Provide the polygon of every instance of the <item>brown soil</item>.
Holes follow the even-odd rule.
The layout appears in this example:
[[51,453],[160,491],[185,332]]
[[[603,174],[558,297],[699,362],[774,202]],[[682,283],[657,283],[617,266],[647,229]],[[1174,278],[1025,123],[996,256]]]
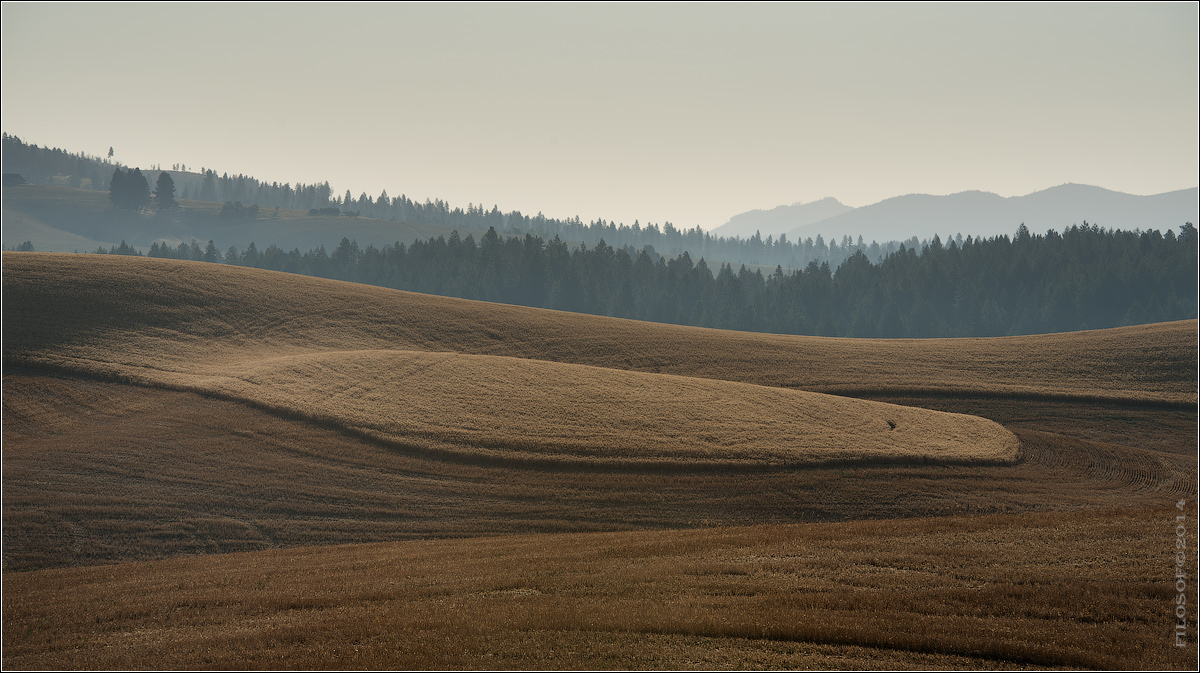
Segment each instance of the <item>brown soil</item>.
[[[1195,599],[1186,607],[1186,647],[1174,647],[1176,524],[1182,523],[1185,570],[1196,578],[1196,321],[1070,334],[978,340],[837,340],[702,330],[453,300],[217,265],[86,256],[4,253],[3,658],[4,668],[1192,668],[1196,662]],[[1021,443],[1008,459],[958,432],[997,423]],[[831,428],[840,450],[814,460],[816,428]],[[933,452],[941,432],[975,461]],[[618,402],[588,404],[591,388],[615,395]],[[569,401],[585,414],[564,414],[552,400]],[[639,416],[646,441],[631,443]],[[787,440],[809,453],[780,453]],[[855,395],[857,401],[802,391]]]
[[[4,376],[4,568],[9,570],[308,545],[525,532],[624,530],[1081,509],[1100,507],[1146,507],[1195,497],[1196,455],[1182,446],[1195,436],[1196,418],[1183,412],[1140,408],[1123,410],[1123,422],[1083,404],[1058,406],[1052,431],[1069,424],[1077,436],[1012,425],[1023,445],[1021,458],[1012,466],[864,463],[811,466],[609,466],[516,464],[411,450],[268,413],[242,404],[187,393],[25,371]],[[1146,435],[1150,448],[1087,438],[1095,427],[1109,439],[1158,427]]]

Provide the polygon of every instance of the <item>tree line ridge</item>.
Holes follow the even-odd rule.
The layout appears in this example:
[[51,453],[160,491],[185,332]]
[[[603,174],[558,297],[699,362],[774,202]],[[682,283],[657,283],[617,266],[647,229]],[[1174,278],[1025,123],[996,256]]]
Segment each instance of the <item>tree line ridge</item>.
[[[321,246],[304,253],[277,247],[218,250],[214,244],[152,245],[149,256],[226,263],[446,296],[658,322],[769,333],[846,337],[975,337],[1060,332],[1197,318],[1197,229],[1190,223],[1168,233],[1107,230],[1087,223],[1058,232],[1032,233],[1022,225],[1013,237],[935,241],[919,249],[904,247],[874,264],[859,250],[836,268],[812,261],[802,270],[769,273],[721,263],[715,274],[704,259],[694,260],[688,252],[672,258],[647,249],[618,248],[605,244],[571,246],[556,237],[548,241],[536,236],[502,237],[492,228],[477,242],[472,235],[429,238],[415,243],[363,248],[346,238],[331,253]],[[99,252],[141,254],[127,246]]]
[[[391,198],[385,188],[377,198],[363,193],[355,199],[349,190],[339,197],[327,181],[320,184],[296,184],[260,181],[251,176],[223,174],[203,167],[199,173],[180,170],[177,164],[174,171],[160,171],[171,175],[179,199],[258,205],[262,209],[279,208],[329,214],[348,214],[391,221],[442,226],[467,231],[485,232],[489,227],[508,235],[530,233],[548,240],[554,237],[595,245],[603,239],[608,245],[642,247],[650,245],[662,254],[677,255],[687,251],[695,258],[721,259],[732,263],[799,268],[814,260],[836,266],[859,250],[875,261],[899,249],[901,241],[866,241],[846,235],[837,240],[827,240],[821,235],[793,241],[785,235],[764,237],[756,233],[745,238],[718,236],[699,227],[681,228],[668,221],[661,224],[635,222],[631,225],[598,219],[587,222],[578,217],[554,218],[541,214],[527,215],[515,210],[504,214],[495,206],[489,208],[471,203],[465,208],[438,199],[417,201],[403,194]],[[3,139],[5,171],[21,169],[29,182],[111,191],[114,164],[108,159],[30,145],[5,132]],[[903,241],[910,247],[921,245],[916,237]]]
[[[309,206],[310,215],[347,214],[456,227],[450,235],[364,248],[348,236],[330,253],[323,245],[304,252],[273,243],[260,250],[253,242],[244,248],[157,241],[150,246],[149,256],[236,264],[449,296],[652,321],[750,331],[829,336],[880,337],[996,336],[1090,329],[1196,317],[1197,235],[1191,222],[1174,230],[1121,231],[1085,223],[1036,235],[1021,224],[1013,236],[932,238],[867,244],[861,239],[791,241],[784,237],[722,238],[699,229],[679,230],[667,221],[663,226],[531,217],[470,204],[464,211],[439,201],[420,204],[405,197],[334,197],[328,184],[293,187],[205,170],[200,174],[183,174],[207,200],[229,197],[217,218],[250,222],[260,218],[260,203],[291,208]],[[135,211],[152,204],[148,181],[141,172],[103,159],[32,146],[4,133],[5,162],[30,166],[39,174],[101,166],[112,172],[105,183],[93,169],[90,186],[107,185],[113,205]],[[176,182],[169,171],[159,171],[153,200],[159,214],[176,208]],[[143,254],[126,242],[97,252]],[[252,197],[258,202],[246,207],[241,197]]]

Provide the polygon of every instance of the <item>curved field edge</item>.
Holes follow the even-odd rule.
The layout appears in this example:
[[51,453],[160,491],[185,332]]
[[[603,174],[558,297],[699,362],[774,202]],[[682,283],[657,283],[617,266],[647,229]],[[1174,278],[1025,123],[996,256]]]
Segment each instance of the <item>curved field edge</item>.
[[1184,408],[1197,402],[1197,320],[1071,333],[997,338],[908,340],[822,338],[749,333],[660,324],[432,296],[248,268],[170,260],[82,255],[4,252],[4,361],[49,364],[59,354],[84,360],[122,358],[121,363],[170,369],[180,361],[260,358],[328,350],[427,350],[493,355],[724,380],[839,394],[959,394],[1138,403]]
[[529,465],[600,466],[616,469],[656,468],[695,469],[740,463],[779,467],[866,463],[881,464],[927,463],[970,465],[1007,465],[1017,461],[1021,444],[1013,434],[995,422],[978,417],[814,393],[737,383],[491,356],[404,351],[359,351],[306,354],[230,364],[223,375],[190,373],[90,362],[66,363],[60,371],[206,395],[244,403],[275,414],[335,428],[402,449],[459,460],[498,461]]
[[[4,371],[4,571],[307,545],[520,533],[676,528],[1107,508],[1139,508],[1195,496],[1196,457],[1190,447],[1161,451],[1139,447],[1156,433],[1195,437],[1195,421],[1179,424],[1181,412],[1122,410],[1097,418],[1089,407],[1055,411],[1056,416],[1084,431],[1098,424],[1124,424],[1137,447],[1072,438],[1031,429],[1012,428],[1022,442],[1021,458],[1012,466],[870,461],[836,464],[776,465],[760,462],[702,464],[697,461],[644,463],[516,461],[392,446],[345,430],[268,413],[247,405],[192,393],[39,372]],[[1127,414],[1139,416],[1130,424],[1120,419]]]
[[[694,655],[730,646],[757,651],[756,668],[861,667],[835,658],[851,647],[878,667],[923,660],[952,666],[953,657],[970,658],[972,667],[1042,666],[1113,670],[1189,668],[1197,654],[1194,634],[1180,647],[1173,647],[1174,580],[1162,571],[1162,530],[1174,531],[1175,507],[671,531],[519,536],[289,549],[5,575],[4,666],[24,668],[399,668],[695,668]],[[834,651],[779,649],[786,642],[836,646]],[[692,637],[691,647],[652,647],[666,637]],[[1195,548],[1195,522],[1185,528],[1186,545]],[[1196,607],[1188,603],[1186,620],[1194,624]],[[609,647],[633,638],[637,648]]]

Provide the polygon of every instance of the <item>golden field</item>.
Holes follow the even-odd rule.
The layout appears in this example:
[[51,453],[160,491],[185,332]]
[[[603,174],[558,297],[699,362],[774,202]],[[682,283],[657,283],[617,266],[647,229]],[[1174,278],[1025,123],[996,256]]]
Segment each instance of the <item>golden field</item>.
[[1174,592],[1146,547],[1167,554],[1161,529],[1171,529],[1174,509],[1130,513],[1112,511],[920,519],[624,533],[534,535],[291,549],[13,574],[5,576],[5,667],[35,668],[376,669],[464,668],[507,669],[982,668],[1189,669],[1196,648],[1173,648],[1169,608]]
[[199,374],[217,373],[232,360],[258,360],[283,354],[337,350],[419,350],[502,356],[715,379],[820,392],[866,394],[1020,395],[1064,399],[1161,402],[1186,407],[1196,404],[1196,320],[1063,334],[977,339],[842,339],[747,333],[650,323],[448,298],[237,267],[220,267],[220,274],[201,262],[26,253],[4,255],[6,313],[23,316],[19,325],[4,325],[5,358],[135,377],[139,368],[173,371],[185,365]]
[[1195,549],[1196,321],[1001,339],[864,340],[777,336],[662,325],[435,297],[235,267],[151,259],[4,253],[4,664],[6,668],[1189,668],[1196,656],[1194,625],[1184,648],[1173,648],[1175,502],[1185,501],[1186,543]]
[[[448,330],[460,340],[432,345],[433,325],[413,335],[406,304],[423,296],[384,290],[350,298],[339,291],[360,287],[320,280],[287,299],[293,276],[259,271],[225,277],[231,269],[193,263],[158,264],[145,259],[86,270],[72,264],[96,259],[51,255],[32,258],[47,267],[40,277],[17,265],[6,264],[5,293],[17,325],[4,327],[7,363],[46,366],[234,399],[424,448],[518,458],[709,462],[746,460],[795,463],[908,458],[986,463],[1014,461],[1018,442],[1010,432],[984,419],[807,392],[686,376],[655,374],[518,357],[443,351],[439,349],[477,341],[495,317],[467,314]],[[26,320],[25,305],[42,305],[44,321]],[[509,307],[475,303],[467,307],[503,314]],[[295,318],[307,315],[321,316],[317,327]],[[422,306],[423,313],[439,317],[444,311]],[[292,319],[276,315],[285,306]]]
[[[4,567],[8,570],[108,563],[176,555],[447,536],[630,530],[1005,513],[1096,508],[1146,508],[1195,494],[1194,416],[1185,412],[1138,409],[1031,408],[1027,402],[1010,411],[992,402],[971,411],[999,414],[1022,442],[1020,459],[1012,464],[876,461],[795,465],[745,461],[693,466],[663,461],[641,464],[497,460],[397,446],[237,403],[191,393],[21,370],[4,374]],[[1054,427],[1049,419],[1069,419],[1070,428]]]

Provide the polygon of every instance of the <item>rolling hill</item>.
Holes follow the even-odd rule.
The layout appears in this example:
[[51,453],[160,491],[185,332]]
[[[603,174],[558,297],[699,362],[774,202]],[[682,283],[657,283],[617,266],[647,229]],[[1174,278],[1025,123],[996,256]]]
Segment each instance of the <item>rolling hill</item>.
[[834,394],[946,394],[1124,401],[1183,406],[1196,404],[1196,320],[1074,333],[974,339],[840,339],[748,333],[642,322],[433,296],[245,268],[168,260],[76,255],[4,253],[5,361],[123,376],[228,376],[229,365],[300,353],[379,350],[446,351],[713,379]]
[[[1008,431],[981,419],[747,383],[659,373],[613,370],[610,362],[549,361],[534,342],[516,335],[558,330],[589,334],[589,317],[431,297],[284,274],[168,260],[9,253],[5,255],[5,361],[217,395],[431,449],[539,459],[811,462],[908,458],[976,462],[1012,461],[1018,444]],[[602,321],[629,350],[615,357],[627,360],[643,348],[632,321]],[[587,353],[598,353],[589,343],[562,343]],[[490,342],[506,347],[499,352],[486,347]]]
[[665,325],[439,297],[218,264],[113,256],[3,253],[4,664],[6,668],[353,668],[870,668],[1187,667],[1196,649],[1167,647],[1175,588],[1162,566],[1174,543],[1175,502],[1196,500],[1196,320],[1040,336],[950,340],[883,340],[777,336]]
[[1088,512],[624,533],[514,536],[277,550],[7,575],[4,596],[6,667],[44,669],[161,667],[219,669],[918,669],[1189,669],[1195,649],[1171,646],[1169,629],[1154,623],[1172,596],[1161,590],[1163,569],[1144,552],[1172,511],[1162,509],[1136,513]]

